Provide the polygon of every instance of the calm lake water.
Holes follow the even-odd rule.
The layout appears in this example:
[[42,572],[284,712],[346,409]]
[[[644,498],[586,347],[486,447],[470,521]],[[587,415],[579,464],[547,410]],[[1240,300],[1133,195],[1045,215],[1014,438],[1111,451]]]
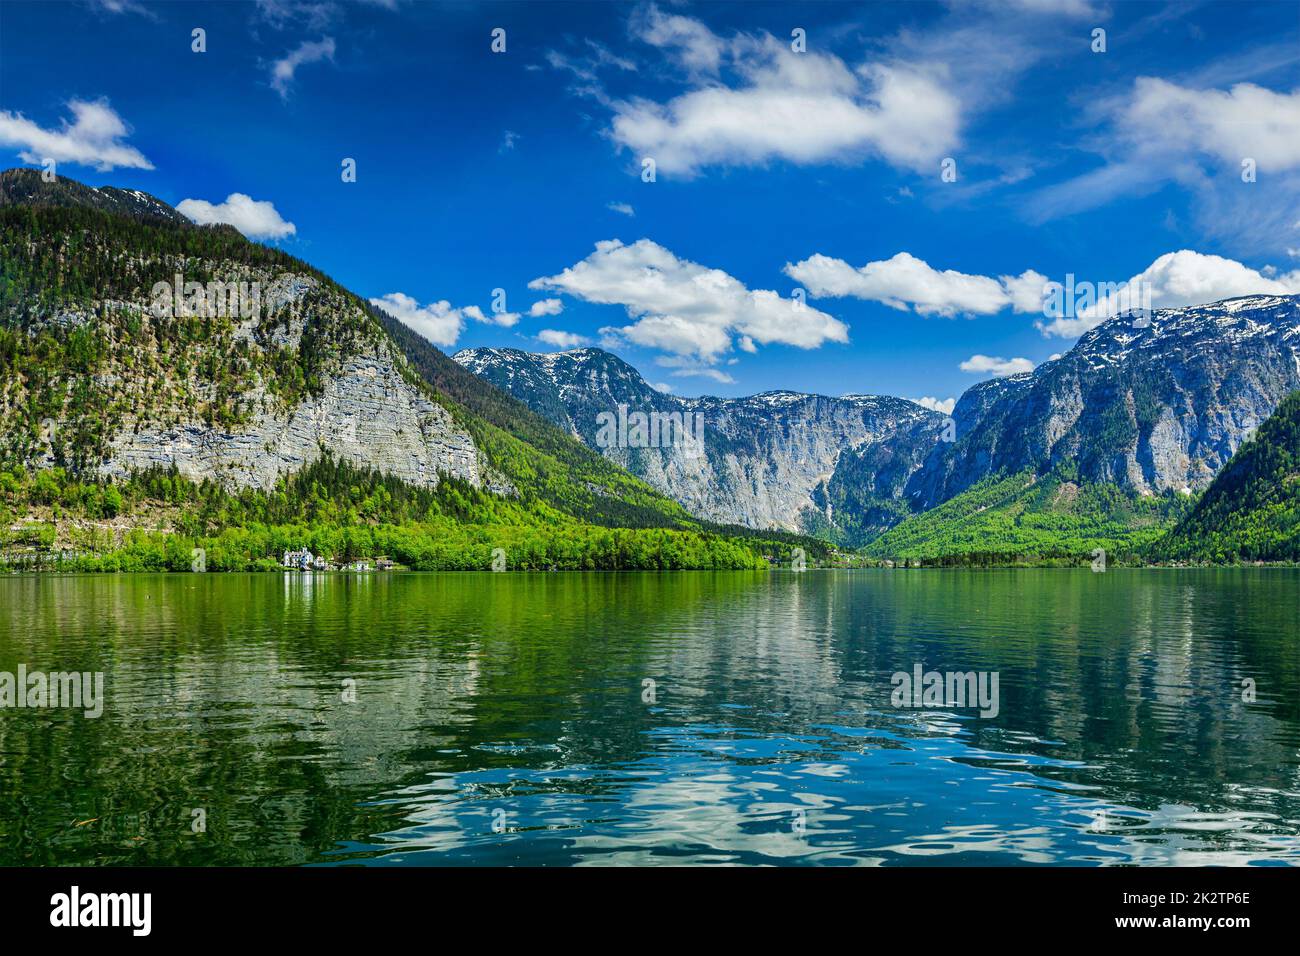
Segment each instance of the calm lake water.
[[[1300,864],[1300,572],[1258,569],[1199,571],[884,571],[787,573],[42,576],[0,577],[0,671],[103,671],[106,703],[98,720],[73,710],[0,709],[0,864],[892,864]],[[891,674],[923,670],[997,672],[999,713],[984,719],[974,707],[895,708]],[[1255,701],[1243,701],[1245,679],[1255,681]]]

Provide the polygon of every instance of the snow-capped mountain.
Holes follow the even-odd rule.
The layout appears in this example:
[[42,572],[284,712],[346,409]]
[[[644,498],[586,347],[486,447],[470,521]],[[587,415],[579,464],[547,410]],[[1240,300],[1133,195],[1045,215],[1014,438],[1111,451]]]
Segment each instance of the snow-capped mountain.
[[[794,530],[844,529],[836,516],[836,469],[846,451],[877,465],[866,483],[857,488],[858,496],[889,499],[891,510],[911,469],[889,466],[903,460],[917,466],[935,442],[945,417],[905,399],[866,395],[837,398],[786,391],[768,392],[744,398],[681,398],[653,389],[631,365],[603,350],[587,348],[546,354],[510,349],[467,349],[452,357],[675,499],[700,517],[759,528],[779,527]],[[635,413],[681,422],[690,432],[686,440],[635,432]],[[619,439],[620,405],[628,425]],[[858,503],[853,516],[872,506]],[[896,517],[875,523],[886,528]],[[691,441],[697,429],[702,442]]]
[[1113,317],[1085,334],[1066,354],[1029,372],[980,384],[964,393],[954,410],[958,440],[934,449],[925,466],[910,479],[907,495],[923,507],[933,507],[990,474],[1031,468],[1040,475],[1062,464],[1076,470],[1079,480],[1112,483],[1141,494],[1204,489],[1250,431],[1263,422],[1289,392],[1300,388],[1300,296],[1252,296],[1186,308],[1155,311],[1149,318]]
[[0,205],[22,205],[35,207],[75,205],[117,214],[163,220],[182,226],[192,225],[190,220],[168,204],[145,192],[109,186],[92,187],[61,176],[48,183],[38,171],[30,169],[13,169],[0,172]]
[[[979,383],[963,394],[946,429],[944,416],[903,399],[865,394],[838,398],[781,391],[734,399],[677,397],[657,391],[631,366],[607,352],[590,348],[545,354],[509,349],[469,349],[453,358],[706,518],[761,527],[777,526],[830,535],[851,544],[865,540],[915,511],[935,506],[994,473],[1066,468],[1080,481],[1110,483],[1139,494],[1203,490],[1243,440],[1290,392],[1300,388],[1300,296],[1252,296],[1199,306],[1112,318],[1085,334],[1066,354],[1027,373]],[[632,412],[703,416],[703,455],[688,444],[643,447],[600,439],[601,413],[617,413],[619,405]]]

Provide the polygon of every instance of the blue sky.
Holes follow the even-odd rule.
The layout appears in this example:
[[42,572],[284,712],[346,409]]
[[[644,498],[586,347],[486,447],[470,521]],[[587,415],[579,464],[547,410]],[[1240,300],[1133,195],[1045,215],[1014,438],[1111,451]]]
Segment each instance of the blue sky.
[[[447,349],[494,344],[548,351],[567,341],[606,345],[677,394],[743,395],[774,388],[952,398],[983,377],[1029,368],[1068,348],[1104,309],[1060,317],[1042,311],[1044,282],[1139,282],[1159,308],[1257,292],[1300,291],[1300,6],[1292,2],[1176,3],[1045,0],[813,4],[300,2],[158,3],[104,0],[0,5],[0,145],[5,165],[37,165],[52,156],[59,173],[92,184],[145,189],[195,217],[224,219],[311,262],[363,296],[380,301]],[[206,30],[206,52],[193,52],[192,29]],[[342,180],[343,159],[356,160],[356,182]],[[505,52],[491,50],[495,28],[505,30]],[[643,179],[645,158],[655,159],[654,182]]]

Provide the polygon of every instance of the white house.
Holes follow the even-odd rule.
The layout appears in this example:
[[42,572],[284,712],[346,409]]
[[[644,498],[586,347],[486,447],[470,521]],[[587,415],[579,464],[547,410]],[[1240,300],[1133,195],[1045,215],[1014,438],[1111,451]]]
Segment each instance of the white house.
[[310,551],[306,548],[297,550],[285,550],[282,560],[282,564],[287,568],[291,568],[299,570],[310,570],[313,565],[314,557]]

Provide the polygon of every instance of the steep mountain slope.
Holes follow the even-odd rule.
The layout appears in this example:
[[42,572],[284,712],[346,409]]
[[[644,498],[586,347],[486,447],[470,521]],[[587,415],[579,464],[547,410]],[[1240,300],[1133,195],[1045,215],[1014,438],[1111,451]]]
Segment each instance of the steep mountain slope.
[[421,378],[452,403],[466,411],[469,428],[479,446],[503,466],[524,494],[535,494],[585,520],[628,527],[669,526],[695,522],[680,505],[590,449],[520,401],[465,369],[395,318],[375,308],[374,314]]
[[[147,213],[103,211],[100,192],[63,180],[64,195],[42,183],[41,204],[0,206],[0,456],[39,466],[59,466],[111,476],[152,467],[174,467],[186,478],[263,488],[319,457],[322,445],[415,484],[434,486],[442,473],[509,493],[511,484],[487,463],[464,425],[418,379],[360,302],[324,276],[281,252],[248,242],[232,230],[194,227],[154,213],[154,200],[143,200]],[[10,172],[6,195],[21,193]]]
[[296,258],[248,241],[231,227],[197,227],[156,198],[134,191],[88,187],[65,178],[46,184],[34,169],[0,172],[0,460],[106,479],[162,467],[196,482],[215,480],[234,493],[243,488],[267,489],[321,457],[323,451],[416,485],[434,487],[446,475],[499,494],[540,500],[584,520],[625,527],[698,525],[683,509],[446,358],[424,340]]
[[[838,398],[775,391],[741,399],[681,398],[655,391],[629,364],[597,348],[545,354],[509,349],[469,349],[454,354],[453,359],[508,393],[705,519],[749,526],[817,532],[838,541],[896,521],[902,485],[939,437],[944,417],[903,399],[863,395]],[[630,419],[638,413],[684,424],[686,434],[636,436],[634,424],[620,432],[602,427]],[[837,476],[837,468],[845,455],[858,477]],[[851,522],[836,510],[846,502],[854,502]]]
[[928,457],[953,434],[950,421],[928,417],[924,422],[898,429],[890,438],[844,449],[829,480],[813,491],[814,511],[803,511],[804,525],[808,533],[817,533],[850,547],[859,547],[916,512],[918,504],[904,494],[908,481],[924,464]]
[[1151,549],[1153,556],[1168,559],[1189,559],[1205,561],[1300,561],[1300,392],[1289,395],[1250,439],[1243,444],[1202,496],[1191,513]]
[[935,448],[926,463],[908,482],[907,496],[926,508],[944,502],[987,477],[1029,470],[1042,476],[1067,463],[1080,482],[1110,484],[1141,494],[1204,489],[1250,431],[1265,419],[1288,392],[1300,387],[1300,296],[1253,296],[1182,309],[1156,311],[1145,325],[1126,316],[1112,318],[1083,336],[1064,356],[1023,374],[977,385],[962,396],[954,411],[958,440]]

